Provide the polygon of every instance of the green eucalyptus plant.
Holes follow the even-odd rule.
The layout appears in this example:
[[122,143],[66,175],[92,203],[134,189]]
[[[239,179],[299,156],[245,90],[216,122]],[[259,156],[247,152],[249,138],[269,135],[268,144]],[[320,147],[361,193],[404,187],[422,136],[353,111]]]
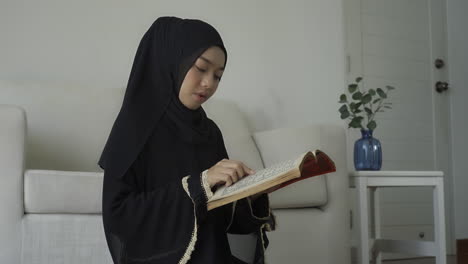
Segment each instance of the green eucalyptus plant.
[[360,89],[360,85],[363,77],[357,77],[354,83],[348,84],[348,90],[350,97],[349,101],[346,94],[341,94],[339,103],[343,104],[339,109],[341,119],[347,119],[351,121],[348,124],[348,128],[357,128],[364,129],[363,122],[366,117],[365,127],[370,130],[375,130],[377,126],[375,119],[376,112],[384,112],[384,109],[391,109],[392,103],[384,102],[387,97],[388,92],[395,89],[394,87],[386,85],[386,92],[382,88],[370,89],[366,91]]

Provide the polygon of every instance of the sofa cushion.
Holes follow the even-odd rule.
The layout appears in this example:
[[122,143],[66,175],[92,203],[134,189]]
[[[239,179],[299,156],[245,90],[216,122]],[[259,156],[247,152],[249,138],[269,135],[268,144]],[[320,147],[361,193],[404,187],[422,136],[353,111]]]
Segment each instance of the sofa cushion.
[[[321,140],[324,135],[320,126],[304,126],[306,127],[284,128],[254,133],[254,138],[263,160],[266,167],[281,161],[297,158],[300,154],[317,149],[321,149]],[[271,207],[275,209],[284,208],[292,208],[315,207],[326,205],[328,201],[327,188],[327,174],[325,174],[307,179],[298,183],[289,185],[270,194],[270,201]]]
[[101,204],[103,177],[103,173],[97,172],[83,172],[65,171],[43,170],[28,170],[25,172],[24,185],[24,191],[25,213],[102,213]]
[[95,214],[26,214],[23,219],[22,224],[22,236],[21,263],[28,264],[98,264],[109,264],[113,263],[105,239],[101,215]]
[[252,133],[242,113],[238,107],[233,101],[214,98],[205,103],[203,107],[211,119],[216,122],[223,134],[224,142],[230,159],[241,161],[251,168],[257,170],[264,168],[259,152],[252,137]]

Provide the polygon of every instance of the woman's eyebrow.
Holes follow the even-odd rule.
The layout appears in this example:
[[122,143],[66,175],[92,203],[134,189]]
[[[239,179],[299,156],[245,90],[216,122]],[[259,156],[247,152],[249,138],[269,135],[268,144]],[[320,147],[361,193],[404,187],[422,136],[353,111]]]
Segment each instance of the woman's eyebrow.
[[[205,61],[210,64],[214,65],[215,64],[208,59],[202,56],[199,57],[199,58]],[[217,68],[224,71],[224,67],[221,67]]]

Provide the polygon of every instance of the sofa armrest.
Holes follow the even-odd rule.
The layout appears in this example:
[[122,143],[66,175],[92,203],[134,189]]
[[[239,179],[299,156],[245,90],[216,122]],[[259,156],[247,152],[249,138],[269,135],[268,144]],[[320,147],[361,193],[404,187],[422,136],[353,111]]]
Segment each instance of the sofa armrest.
[[26,116],[24,110],[20,107],[9,105],[0,105],[0,263],[20,263],[21,237],[21,219],[24,213],[23,206],[23,180],[25,161]]

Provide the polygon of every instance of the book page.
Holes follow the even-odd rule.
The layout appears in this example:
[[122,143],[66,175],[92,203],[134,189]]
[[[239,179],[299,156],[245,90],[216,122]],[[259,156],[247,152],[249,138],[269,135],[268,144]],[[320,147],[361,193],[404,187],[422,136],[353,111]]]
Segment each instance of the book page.
[[299,159],[294,160],[289,160],[278,163],[268,168],[263,169],[256,172],[255,174],[246,176],[234,184],[230,186],[226,187],[222,187],[216,191],[214,195],[210,200],[212,201],[238,193],[248,188],[262,183],[267,181],[272,180],[278,175],[286,172],[298,166],[304,156],[303,154]]

